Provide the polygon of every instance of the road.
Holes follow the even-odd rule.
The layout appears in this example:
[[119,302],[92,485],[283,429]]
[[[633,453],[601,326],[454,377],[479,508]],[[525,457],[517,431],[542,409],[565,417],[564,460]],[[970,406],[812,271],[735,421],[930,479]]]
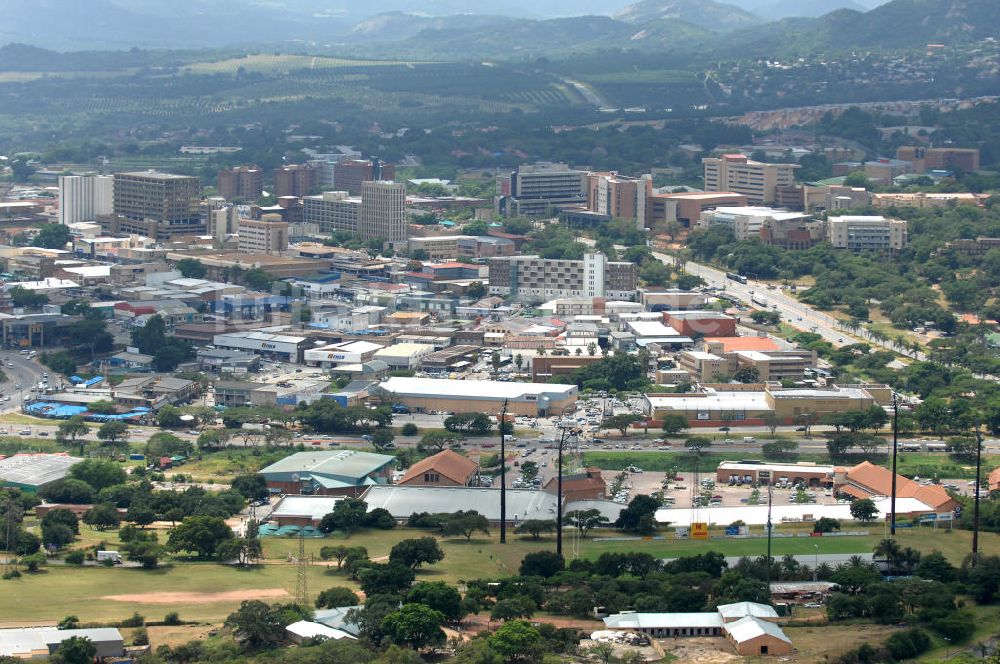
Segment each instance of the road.
[[25,395],[30,394],[30,388],[42,381],[43,375],[48,370],[35,361],[29,359],[17,351],[5,351],[0,354],[0,361],[8,380],[0,385],[0,390],[11,399],[0,404],[0,413],[13,412],[19,411]]

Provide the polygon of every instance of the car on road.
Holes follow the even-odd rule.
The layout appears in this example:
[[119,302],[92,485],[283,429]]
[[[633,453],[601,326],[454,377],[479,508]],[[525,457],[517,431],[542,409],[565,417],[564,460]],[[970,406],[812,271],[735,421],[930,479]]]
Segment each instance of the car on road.
[[19,435],[24,436],[28,436],[32,433],[30,429],[25,429],[20,431],[19,430]]

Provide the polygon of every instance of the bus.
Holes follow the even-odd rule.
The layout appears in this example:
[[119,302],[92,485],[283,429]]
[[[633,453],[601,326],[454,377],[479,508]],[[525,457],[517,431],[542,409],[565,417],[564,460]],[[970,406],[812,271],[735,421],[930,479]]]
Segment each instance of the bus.
[[771,307],[768,301],[758,296],[754,295],[751,298],[751,303],[759,307],[766,309]]
[[745,284],[747,283],[747,277],[736,273],[726,272],[726,278],[730,280],[737,281],[738,283]]

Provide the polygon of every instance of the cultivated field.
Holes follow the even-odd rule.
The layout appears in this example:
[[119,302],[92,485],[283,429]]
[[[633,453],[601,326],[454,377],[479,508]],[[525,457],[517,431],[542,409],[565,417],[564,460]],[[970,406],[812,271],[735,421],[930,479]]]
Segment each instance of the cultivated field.
[[414,63],[401,61],[357,60],[316,56],[284,54],[250,54],[242,57],[196,63],[185,66],[182,70],[197,74],[234,74],[241,69],[246,72],[274,73],[287,72],[302,69],[328,69],[350,67],[392,66],[409,65]]

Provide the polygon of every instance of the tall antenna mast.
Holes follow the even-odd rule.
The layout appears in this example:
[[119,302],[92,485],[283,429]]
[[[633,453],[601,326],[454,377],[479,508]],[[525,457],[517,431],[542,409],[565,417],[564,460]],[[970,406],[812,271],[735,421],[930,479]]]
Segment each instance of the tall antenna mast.
[[499,424],[500,438],[500,466],[501,472],[500,495],[500,544],[506,544],[506,466],[505,443],[506,438],[505,431],[506,416],[508,407],[508,400],[505,399],[502,407]]
[[308,607],[308,561],[305,550],[305,538],[300,530],[299,537],[299,547],[297,563],[296,600],[297,604],[304,607]]

